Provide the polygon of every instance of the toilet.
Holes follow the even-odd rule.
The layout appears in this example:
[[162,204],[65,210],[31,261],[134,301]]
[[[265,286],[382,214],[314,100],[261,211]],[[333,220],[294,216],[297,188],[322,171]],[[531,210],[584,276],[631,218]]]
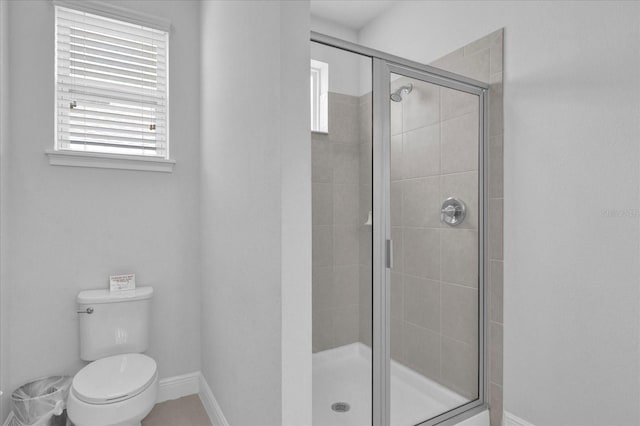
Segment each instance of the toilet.
[[67,402],[67,411],[69,419],[77,426],[140,426],[142,420],[155,405],[158,391],[158,379],[157,366],[154,359],[144,354],[148,347],[150,320],[150,309],[153,287],[141,287],[133,290],[114,292],[107,290],[91,290],[79,292],[77,298],[80,338],[80,358],[91,362],[78,372],[73,379]]

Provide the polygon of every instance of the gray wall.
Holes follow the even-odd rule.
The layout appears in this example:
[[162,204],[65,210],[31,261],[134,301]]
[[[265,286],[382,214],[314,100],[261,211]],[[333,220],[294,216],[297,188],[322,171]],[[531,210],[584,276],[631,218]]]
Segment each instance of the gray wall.
[[196,371],[200,365],[199,302],[199,160],[199,59],[199,3],[186,1],[147,2],[143,1],[117,2],[120,5],[169,19],[172,23],[170,68],[171,152],[177,163],[172,174],[99,169],[50,166],[44,152],[54,144],[54,40],[53,5],[49,0],[8,3],[10,46],[8,65],[11,79],[9,94],[11,128],[3,155],[7,169],[2,172],[7,187],[2,200],[2,244],[10,249],[3,252],[3,299],[8,292],[11,323],[8,336],[10,343],[8,365],[12,375],[5,392],[30,379],[49,374],[74,373],[83,365],[79,359],[75,297],[80,290],[107,287],[109,274],[136,272],[138,285],[150,285],[155,288],[152,335],[148,353],[157,360],[161,378]]
[[202,88],[201,209],[202,285],[202,371],[230,424],[237,425],[311,424],[311,328],[310,305],[311,229],[309,98],[292,94],[308,93],[308,4],[304,2],[231,2],[203,2],[201,14],[202,42]]
[[[640,332],[639,327],[640,223],[636,214],[623,211],[640,206],[639,120],[640,66],[640,4],[633,2],[547,2],[525,3],[517,1],[443,2],[402,2],[359,32],[361,43],[424,63],[428,63],[498,28],[505,27],[504,70],[504,409],[538,426],[615,424],[629,426],[640,424]],[[572,207],[571,220],[564,220],[550,210],[558,199]]]

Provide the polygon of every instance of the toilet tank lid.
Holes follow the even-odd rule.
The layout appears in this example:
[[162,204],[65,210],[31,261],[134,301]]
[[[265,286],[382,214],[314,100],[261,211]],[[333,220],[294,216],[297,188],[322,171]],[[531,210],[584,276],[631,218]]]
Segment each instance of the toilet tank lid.
[[92,304],[109,303],[150,299],[153,294],[153,287],[139,287],[132,290],[120,291],[116,291],[112,292],[108,289],[90,290],[81,291],[77,297],[77,304]]

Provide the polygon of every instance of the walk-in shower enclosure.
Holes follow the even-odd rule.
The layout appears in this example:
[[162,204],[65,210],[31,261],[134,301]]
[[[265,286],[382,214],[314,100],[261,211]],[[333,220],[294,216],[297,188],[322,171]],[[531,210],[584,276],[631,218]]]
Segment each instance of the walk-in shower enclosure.
[[383,53],[317,33],[311,33],[311,55],[312,115],[313,285],[313,426],[346,425],[396,426],[453,424],[486,408],[485,329],[486,132],[487,85],[465,77]]

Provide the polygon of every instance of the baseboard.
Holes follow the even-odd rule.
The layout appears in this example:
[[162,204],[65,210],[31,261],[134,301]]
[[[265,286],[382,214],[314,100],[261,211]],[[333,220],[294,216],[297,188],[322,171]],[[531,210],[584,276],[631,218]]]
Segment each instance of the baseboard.
[[534,426],[533,424],[518,417],[506,411],[504,411],[503,416],[503,426]]
[[182,397],[199,393],[200,379],[200,371],[166,378],[159,380],[159,388],[157,400],[158,403],[170,400],[177,399]]
[[214,396],[212,391],[202,374],[200,374],[199,396],[206,411],[211,421],[213,426],[229,426],[229,425],[217,401]]

